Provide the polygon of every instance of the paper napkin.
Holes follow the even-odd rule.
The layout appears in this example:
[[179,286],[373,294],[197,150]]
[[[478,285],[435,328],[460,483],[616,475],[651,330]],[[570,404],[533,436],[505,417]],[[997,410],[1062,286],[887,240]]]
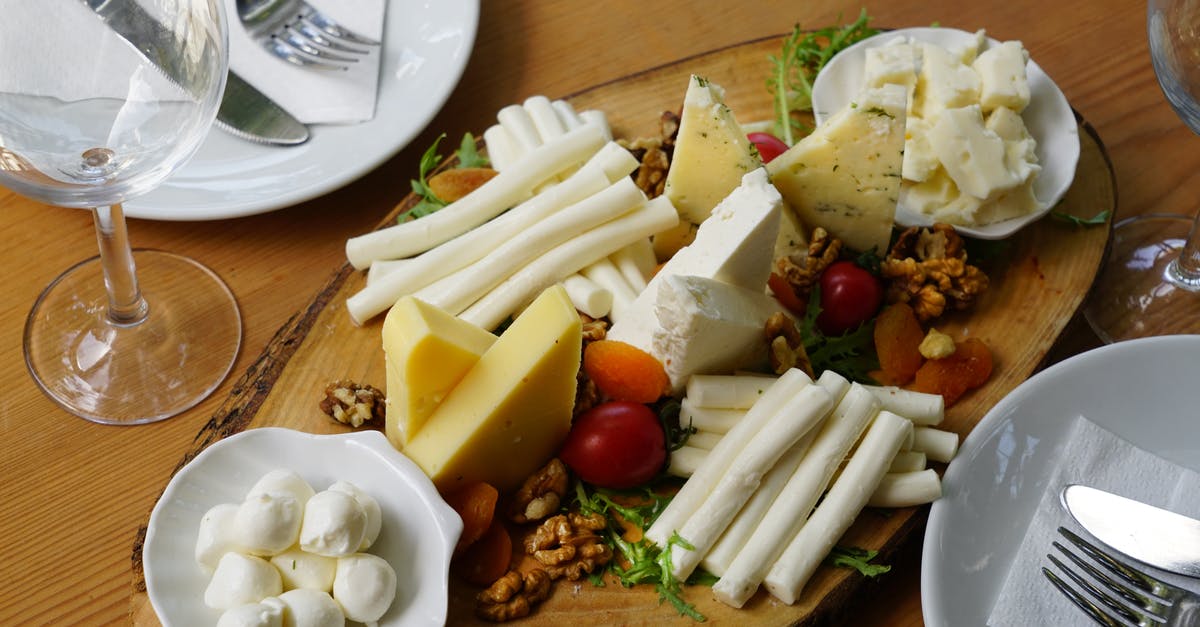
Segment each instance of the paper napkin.
[[[327,71],[303,68],[284,61],[270,53],[252,39],[238,18],[235,0],[226,0],[229,24],[230,68],[302,122],[308,124],[331,123],[356,123],[369,120],[374,117],[382,51],[382,46],[375,46],[347,71]],[[383,41],[385,0],[308,0],[312,6],[340,25],[377,41]]]
[[[1047,487],[988,620],[988,625],[996,627],[1043,625],[1067,626],[1095,624],[1050,584],[1040,569],[1044,566],[1057,570],[1046,557],[1047,553],[1058,553],[1051,543],[1061,539],[1056,529],[1061,526],[1072,530],[1086,539],[1093,540],[1072,518],[1062,505],[1060,496],[1063,488],[1072,483],[1085,484],[1186,515],[1200,518],[1200,474],[1179,466],[1131,444],[1083,417],[1079,417],[1072,426],[1058,465]],[[1155,570],[1154,576],[1192,590],[1200,590],[1200,581]]]

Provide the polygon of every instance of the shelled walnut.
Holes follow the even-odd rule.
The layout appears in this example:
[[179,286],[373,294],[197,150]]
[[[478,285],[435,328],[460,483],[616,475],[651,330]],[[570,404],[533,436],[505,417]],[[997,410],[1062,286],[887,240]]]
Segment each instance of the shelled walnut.
[[824,228],[816,227],[813,231],[806,254],[796,254],[780,257],[775,262],[776,270],[792,288],[799,299],[806,300],[813,286],[818,282],[823,271],[838,259],[842,249],[842,242],[828,233]]
[[939,223],[929,227],[913,227],[902,232],[886,258],[881,262],[880,271],[887,284],[886,295],[888,303],[905,302],[913,306],[919,320],[925,322],[940,316],[948,310],[964,310],[969,308],[988,287],[988,277],[980,268],[968,264],[963,241],[951,225]]
[[[587,411],[596,405],[600,399],[599,393],[593,381],[589,377],[581,367],[577,373],[576,398],[573,411],[573,416],[577,416]],[[606,338],[608,323],[602,319],[594,319],[583,313],[579,313],[582,324],[582,350],[586,350],[588,344],[594,341],[602,340]]]
[[518,491],[514,495],[509,514],[512,521],[520,524],[544,519],[558,510],[569,486],[569,475],[566,467],[560,459],[554,458],[543,467],[526,479]]
[[526,553],[532,556],[546,567],[546,571],[552,579],[566,578],[571,581],[576,581],[600,568],[612,559],[612,551],[597,533],[608,525],[603,516],[597,513],[588,515],[572,512],[557,515],[546,520],[525,539],[524,546]]
[[504,622],[528,616],[534,606],[549,597],[552,583],[550,576],[543,569],[534,569],[523,575],[515,570],[510,570],[488,588],[477,595],[475,613],[479,618],[493,622]]
[[791,368],[799,368],[811,377],[815,376],[810,361],[804,346],[801,334],[794,321],[782,312],[777,312],[769,317],[764,326],[764,331],[769,349],[769,359],[771,367],[776,374],[781,375]]
[[660,116],[660,136],[655,138],[640,138],[632,141],[618,140],[618,143],[630,151],[639,162],[639,166],[633,173],[634,182],[650,199],[662,194],[665,188],[666,177],[672,159],[675,140],[679,126],[679,118],[677,114],[667,111]]
[[357,428],[376,417],[383,415],[385,397],[384,393],[371,385],[363,385],[347,380],[338,380],[328,385],[324,391],[325,396],[318,405],[322,411],[339,422]]

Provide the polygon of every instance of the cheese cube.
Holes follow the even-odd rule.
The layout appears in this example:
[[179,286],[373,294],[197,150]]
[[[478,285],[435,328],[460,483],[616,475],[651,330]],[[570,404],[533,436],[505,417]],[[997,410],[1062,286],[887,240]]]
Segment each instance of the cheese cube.
[[413,297],[405,296],[390,309],[383,324],[382,337],[386,368],[386,435],[394,446],[401,449],[420,429],[442,401],[497,339],[493,334]]
[[979,75],[970,67],[962,63],[959,57],[942,47],[935,44],[925,43],[922,47],[922,63],[912,110],[931,123],[946,109],[964,107],[978,102],[981,86]]
[[755,368],[766,365],[767,345],[762,333],[768,317],[780,310],[780,306],[761,290],[752,290],[697,276],[670,275],[658,286],[655,313],[658,323],[653,335],[651,353],[663,364],[675,392],[680,392],[693,374],[731,374],[736,368]]
[[802,222],[810,228],[821,226],[854,250],[865,252],[872,249],[881,254],[887,251],[900,186],[905,138],[905,89],[898,85],[886,85],[879,88],[866,88],[854,101],[829,118],[809,135],[767,165],[773,182],[789,205],[796,210]]
[[442,493],[474,481],[487,481],[503,493],[514,489],[554,454],[569,431],[576,390],[576,378],[580,363],[582,335],[580,319],[563,286],[555,285],[536,298],[459,382],[402,451],[427,473]]
[[931,145],[928,136],[930,125],[925,120],[915,117],[909,117],[906,121],[905,133],[906,137],[902,169],[904,179],[917,182],[921,182],[927,180],[939,166],[938,158]]
[[979,75],[981,83],[979,102],[985,112],[990,111],[998,107],[1006,107],[1020,113],[1030,102],[1030,91],[1026,73],[1028,54],[1020,41],[1008,41],[992,47],[980,54],[971,65]]
[[761,160],[724,101],[724,89],[706,79],[693,75],[690,79],[684,102],[671,165],[666,178],[664,193],[676,208],[684,221],[700,224],[707,218],[714,207],[738,185],[743,175],[761,165]]
[[931,128],[928,137],[939,160],[960,191],[980,199],[987,199],[999,192],[1011,189],[1022,181],[1005,166],[1005,142],[994,132],[985,127],[979,104],[965,107],[945,110]]
[[1018,180],[1025,181],[1037,175],[1041,168],[1037,163],[1036,141],[1029,133],[1020,115],[1013,110],[1005,107],[1000,107],[988,114],[985,127],[995,133],[1005,142],[1005,166]]
[[921,48],[902,38],[898,38],[882,46],[867,49],[865,53],[863,86],[868,87],[880,87],[886,84],[897,84],[906,87],[908,97],[906,111],[910,114],[921,61]]

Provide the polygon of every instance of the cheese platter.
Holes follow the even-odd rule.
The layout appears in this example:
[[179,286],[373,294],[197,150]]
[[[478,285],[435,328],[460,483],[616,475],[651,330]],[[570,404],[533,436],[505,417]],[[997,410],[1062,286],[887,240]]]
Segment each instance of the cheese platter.
[[[938,324],[942,331],[956,337],[985,339],[997,365],[989,381],[947,409],[941,428],[965,436],[990,407],[1038,368],[1090,288],[1108,239],[1108,222],[1089,227],[1047,218],[1034,223],[1008,239],[998,257],[988,268],[992,283],[971,312],[952,313]],[[181,466],[213,442],[235,433],[259,427],[285,427],[314,434],[343,433],[351,428],[328,418],[317,406],[325,387],[334,380],[351,380],[383,387],[387,376],[380,336],[385,323],[382,317],[355,319],[345,302],[362,289],[367,277],[349,263],[337,268],[309,306],[285,325],[236,385],[234,391],[202,431]],[[577,111],[603,110],[614,136],[631,139],[656,135],[661,111],[678,111],[691,76],[702,76],[723,86],[725,102],[743,121],[770,118],[772,104],[762,82],[770,56],[778,51],[784,37],[770,37],[686,59],[564,97]],[[688,586],[687,599],[711,621],[751,620],[756,624],[812,624],[841,614],[865,578],[850,569],[820,567],[794,604],[784,604],[761,590],[739,610],[715,601],[706,586]],[[661,604],[653,588],[643,585],[628,590],[612,581],[600,588],[584,580],[562,587],[521,623],[558,624],[583,617],[606,624],[686,624],[694,621]],[[1115,188],[1110,165],[1099,139],[1082,118],[1078,120],[1081,151],[1074,182],[1054,211],[1084,220],[1115,206]],[[896,550],[917,539],[926,514],[924,506],[885,510],[865,509],[840,542],[880,552],[878,559],[886,563]],[[448,624],[474,623],[473,606],[478,588],[450,578]],[[154,624],[154,615],[145,596],[136,549],[131,614],[137,624]],[[395,218],[418,201],[410,196],[380,222],[380,228],[395,224]]]

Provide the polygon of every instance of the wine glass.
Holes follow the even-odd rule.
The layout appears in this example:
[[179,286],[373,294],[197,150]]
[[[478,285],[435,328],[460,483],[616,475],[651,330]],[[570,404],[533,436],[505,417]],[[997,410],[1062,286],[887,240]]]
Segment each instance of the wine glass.
[[24,329],[25,360],[34,379],[46,394],[69,412],[99,423],[128,424],[151,422],[177,414],[207,397],[228,374],[241,342],[241,320],[233,294],[213,272],[189,259],[163,251],[131,250],[120,202],[156,187],[196,151],[213,122],[227,75],[228,45],[223,0],[0,0],[0,185],[45,204],[92,209],[101,254],[77,264],[55,279],[36,299]]
[[[1150,214],[1123,220],[1114,226],[1110,252],[1085,310],[1085,317],[1102,340],[1109,343],[1138,337],[1200,332],[1200,212],[1193,216],[1165,214]],[[1200,134],[1200,0],[1149,0],[1147,8],[1147,29],[1152,61],[1159,84],[1175,112],[1192,131]]]

